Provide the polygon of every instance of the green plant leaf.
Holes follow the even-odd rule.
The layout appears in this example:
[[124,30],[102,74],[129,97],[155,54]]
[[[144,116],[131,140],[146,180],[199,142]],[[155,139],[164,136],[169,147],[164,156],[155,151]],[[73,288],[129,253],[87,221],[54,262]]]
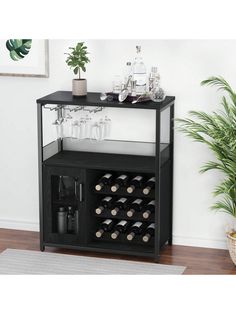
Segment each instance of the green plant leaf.
[[24,58],[29,52],[31,48],[32,42],[32,40],[30,39],[10,39],[6,41],[6,48],[9,50],[11,59],[15,61],[18,61]]
[[216,160],[206,162],[201,168],[199,172],[203,173],[212,170],[220,171],[224,176],[223,181],[217,186],[213,192],[214,196],[220,196],[223,198],[217,201],[212,207],[213,210],[222,211],[236,217],[236,94],[226,80],[221,77],[212,77],[200,83],[203,85],[215,86],[226,93],[228,97],[224,96],[223,95],[221,103],[223,110],[219,110],[210,114],[205,112],[190,111],[189,114],[192,119],[188,118],[182,119],[176,119],[177,129],[193,140],[207,145],[214,155]]
[[72,51],[69,53],[64,53],[68,56],[66,60],[67,65],[72,69],[75,74],[79,73],[79,78],[80,76],[80,70],[83,70],[81,71],[86,72],[86,64],[90,62],[89,58],[87,56],[88,52],[87,51],[87,46],[84,45],[84,42],[80,42],[74,47],[70,47],[68,48]]

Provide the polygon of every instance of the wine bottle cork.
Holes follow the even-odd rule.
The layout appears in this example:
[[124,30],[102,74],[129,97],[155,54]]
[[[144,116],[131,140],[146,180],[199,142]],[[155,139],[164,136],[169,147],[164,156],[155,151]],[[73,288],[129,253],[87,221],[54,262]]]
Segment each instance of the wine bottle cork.
[[147,219],[147,217],[148,219],[151,213],[152,212],[148,210],[143,213],[143,218]]
[[95,187],[96,192],[97,191],[101,191],[102,187],[102,185],[101,184],[97,184]]
[[102,206],[98,206],[100,207],[96,208],[95,212],[97,213],[95,214],[101,214],[104,208]]
[[147,187],[143,189],[143,193],[144,195],[148,195],[149,194],[151,189],[148,187]]
[[118,237],[119,233],[119,231],[116,231],[112,233],[111,236],[112,239],[116,239]]
[[119,210],[117,207],[111,210],[111,214],[114,216],[116,216]]
[[132,217],[135,211],[135,210],[131,208],[131,210],[130,208],[127,212],[127,216],[129,217]]
[[135,235],[135,233],[133,232],[129,233],[127,236],[127,240],[132,241]]
[[95,234],[97,238],[99,238],[103,235],[104,231],[103,229],[99,229],[96,233],[97,234]]
[[112,192],[116,192],[117,191],[119,186],[116,184],[112,186],[111,185],[111,190]]
[[144,242],[148,242],[149,241],[151,237],[150,234],[145,234],[147,235],[144,235],[142,239],[143,239]]

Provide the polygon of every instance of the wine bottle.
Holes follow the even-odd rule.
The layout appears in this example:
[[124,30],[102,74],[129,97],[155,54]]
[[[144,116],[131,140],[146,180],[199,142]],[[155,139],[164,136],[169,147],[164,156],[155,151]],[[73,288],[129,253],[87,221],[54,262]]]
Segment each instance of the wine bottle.
[[150,239],[150,238],[154,236],[155,230],[155,224],[153,223],[151,223],[147,228],[145,231],[145,233],[142,239],[144,242],[148,242]]
[[135,177],[131,180],[129,185],[127,189],[128,194],[129,193],[133,193],[136,188],[140,188],[142,185],[143,181],[143,177],[141,176],[137,176]]
[[133,216],[135,212],[141,211],[142,207],[143,201],[142,199],[135,199],[131,204],[129,207],[129,211],[128,209],[127,214],[128,217],[132,217]]
[[150,192],[155,186],[155,177],[150,178],[147,182],[146,181],[145,188],[143,190],[143,194],[148,195]]
[[103,189],[105,185],[110,185],[112,180],[112,174],[108,173],[107,173],[101,177],[98,181],[95,187],[95,190],[98,191],[102,190]]
[[121,210],[123,210],[127,207],[128,199],[123,197],[119,199],[118,199],[115,204],[115,207],[111,210],[111,214],[114,216],[118,215],[116,214]]
[[68,206],[67,222],[67,229],[68,233],[72,233],[74,230],[74,215],[73,210],[71,206]]
[[117,239],[117,237],[118,237],[120,233],[125,233],[129,225],[129,222],[125,220],[122,220],[116,224],[112,233],[111,236],[112,239]]
[[111,186],[111,190],[112,192],[116,192],[120,187],[126,185],[126,184],[128,180],[128,176],[123,174],[124,175],[121,175],[115,179],[113,185]]
[[137,221],[139,222],[135,222],[131,227],[127,236],[127,240],[132,241],[136,235],[141,234],[144,228],[144,223]]
[[110,207],[112,203],[112,197],[108,196],[104,198],[101,201],[100,205],[95,209],[95,213],[99,215],[105,210],[105,209],[110,208]]
[[98,230],[95,235],[96,235],[97,238],[99,238],[104,234],[102,233],[107,232],[111,231],[114,225],[114,223],[111,219],[107,219],[103,221],[100,225]]
[[155,211],[155,200],[150,201],[146,206],[146,208],[145,211],[143,213],[143,218],[148,219],[150,217],[151,213]]

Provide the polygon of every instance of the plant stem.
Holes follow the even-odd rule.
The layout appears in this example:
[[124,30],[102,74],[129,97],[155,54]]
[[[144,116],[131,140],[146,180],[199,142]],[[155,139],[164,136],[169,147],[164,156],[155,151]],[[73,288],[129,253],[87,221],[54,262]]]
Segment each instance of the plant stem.
[[79,76],[79,80],[81,78],[80,67],[78,71]]

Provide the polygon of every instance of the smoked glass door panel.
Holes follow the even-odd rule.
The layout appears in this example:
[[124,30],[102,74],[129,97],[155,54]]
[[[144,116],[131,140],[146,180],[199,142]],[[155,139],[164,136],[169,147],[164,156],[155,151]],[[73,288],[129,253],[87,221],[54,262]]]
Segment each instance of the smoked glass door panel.
[[52,242],[70,242],[71,244],[75,244],[74,242],[78,240],[80,233],[80,228],[81,224],[80,219],[83,206],[83,173],[80,169],[61,167],[48,167],[46,166],[44,170],[44,214],[45,236],[46,240]]

